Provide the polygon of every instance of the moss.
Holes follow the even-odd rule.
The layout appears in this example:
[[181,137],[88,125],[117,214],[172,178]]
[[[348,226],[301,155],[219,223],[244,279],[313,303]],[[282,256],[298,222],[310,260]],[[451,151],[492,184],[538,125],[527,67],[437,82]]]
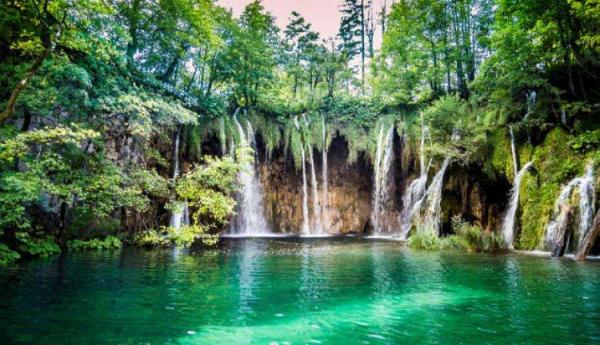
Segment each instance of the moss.
[[491,161],[492,171],[499,172],[504,175],[509,179],[513,179],[514,175],[510,140],[506,129],[499,129],[491,132],[490,137],[492,152]]
[[585,161],[573,151],[568,144],[573,137],[557,127],[547,135],[542,145],[532,148],[526,148],[523,152],[523,156],[527,156],[527,150],[532,150],[531,159],[534,163],[534,173],[525,175],[522,182],[520,203],[521,213],[520,221],[521,229],[517,247],[521,249],[535,249],[543,245],[543,237],[554,207],[555,201],[559,194],[562,185],[584,171]]

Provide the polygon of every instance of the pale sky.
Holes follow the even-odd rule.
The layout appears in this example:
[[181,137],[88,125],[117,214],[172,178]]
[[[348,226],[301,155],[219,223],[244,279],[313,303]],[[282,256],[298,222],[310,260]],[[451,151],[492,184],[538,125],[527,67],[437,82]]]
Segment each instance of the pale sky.
[[[319,33],[322,39],[330,37],[335,37],[338,31],[341,14],[339,10],[343,0],[262,0],[263,7],[275,17],[278,26],[283,29],[288,23],[291,12],[294,10],[304,17],[307,21],[312,24],[312,28]],[[223,7],[233,9],[234,16],[239,16],[246,5],[253,0],[218,0],[218,4]],[[378,14],[385,0],[373,0],[374,15]],[[375,46],[378,47],[381,40],[380,36],[380,27],[378,23],[376,29]],[[388,12],[392,0],[387,0]],[[378,18],[375,22],[379,23]]]

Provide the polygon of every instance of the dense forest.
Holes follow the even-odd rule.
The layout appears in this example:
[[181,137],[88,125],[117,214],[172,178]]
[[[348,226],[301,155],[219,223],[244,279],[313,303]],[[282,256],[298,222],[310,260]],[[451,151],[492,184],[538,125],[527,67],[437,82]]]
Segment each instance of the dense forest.
[[[259,0],[249,3],[239,17],[211,0],[5,0],[0,7],[0,263],[8,263],[23,257],[46,257],[61,251],[119,247],[123,244],[143,246],[214,245],[254,203],[239,196],[247,178],[261,180],[270,229],[275,232],[293,232],[318,227],[331,234],[390,232],[399,227],[413,247],[495,251],[510,249],[548,249],[558,256],[571,249],[582,259],[593,249],[600,227],[600,214],[595,215],[597,175],[600,156],[600,3],[595,0],[397,0],[380,7],[363,0],[340,1],[342,16],[337,37],[321,37],[299,12],[289,13],[289,24],[281,29]],[[422,216],[407,213],[409,187],[424,203]],[[364,202],[351,210],[333,207],[363,196]],[[316,198],[318,182],[324,190],[326,202]],[[331,168],[340,173],[327,175],[327,153]],[[506,230],[506,215],[512,215],[509,236]],[[189,223],[174,216],[189,213]],[[376,46],[376,35],[383,35],[381,47]],[[349,187],[338,179],[358,181]],[[258,165],[256,177],[246,170]],[[292,207],[287,218],[281,208]],[[433,204],[436,183],[439,197]]]

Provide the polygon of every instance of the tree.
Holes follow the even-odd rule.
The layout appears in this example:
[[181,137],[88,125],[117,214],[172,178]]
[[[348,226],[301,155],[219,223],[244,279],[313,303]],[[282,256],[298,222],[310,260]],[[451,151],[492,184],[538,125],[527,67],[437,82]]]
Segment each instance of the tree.
[[77,33],[82,20],[72,13],[83,14],[93,10],[99,14],[107,11],[101,1],[91,0],[79,1],[72,5],[70,1],[62,0],[53,1],[45,0],[33,0],[29,1],[12,1],[4,5],[0,20],[2,24],[2,37],[0,47],[9,48],[3,51],[8,52],[0,61],[3,61],[18,54],[22,57],[27,57],[28,66],[25,73],[19,79],[13,87],[9,95],[4,109],[0,114],[0,124],[13,115],[19,97],[42,66],[47,58],[51,56],[57,47],[63,52],[74,51],[84,51],[89,46]]

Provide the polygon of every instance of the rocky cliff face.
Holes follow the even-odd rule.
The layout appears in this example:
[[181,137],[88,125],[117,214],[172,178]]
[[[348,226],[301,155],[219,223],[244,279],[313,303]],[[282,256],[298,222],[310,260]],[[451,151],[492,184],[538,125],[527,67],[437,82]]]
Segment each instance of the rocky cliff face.
[[[348,144],[342,136],[335,136],[328,151],[329,206],[328,211],[329,224],[324,224],[325,233],[334,234],[366,234],[371,231],[370,216],[372,207],[373,181],[373,171],[372,164],[366,155],[360,155],[356,163],[348,163]],[[443,233],[451,232],[451,218],[457,215],[476,224],[489,232],[498,227],[507,197],[502,191],[508,191],[510,187],[507,181],[489,181],[479,169],[457,166],[451,166],[445,178],[442,203],[442,213]],[[284,233],[299,233],[303,221],[302,202],[302,171],[294,166],[291,157],[282,150],[276,150],[268,160],[265,155],[259,141],[259,172],[264,193],[265,215],[273,231]],[[396,136],[394,140],[394,159],[390,173],[390,192],[392,196],[385,206],[385,220],[391,224],[399,224],[402,207],[402,194],[408,184],[415,178],[417,167],[416,154]],[[323,181],[321,177],[322,161],[320,152],[315,151],[314,155],[317,174],[319,200],[322,200]],[[311,201],[312,187],[308,178],[309,216],[311,225],[315,215]]]
[[[327,211],[329,222],[323,221],[324,231],[331,234],[362,233],[367,230],[369,223],[372,175],[372,170],[366,159],[359,159],[355,164],[347,164],[348,150],[346,141],[340,137],[336,137],[332,142],[328,152],[328,207]],[[273,230],[277,232],[298,233],[303,221],[302,202],[302,171],[294,166],[290,157],[280,150],[267,160],[261,157],[259,171],[265,199],[266,216]],[[314,152],[319,195],[319,200],[322,200],[323,184],[321,176],[323,164],[320,153]],[[310,223],[316,216],[311,202],[308,202]],[[309,199],[313,196],[309,178],[308,185]]]

